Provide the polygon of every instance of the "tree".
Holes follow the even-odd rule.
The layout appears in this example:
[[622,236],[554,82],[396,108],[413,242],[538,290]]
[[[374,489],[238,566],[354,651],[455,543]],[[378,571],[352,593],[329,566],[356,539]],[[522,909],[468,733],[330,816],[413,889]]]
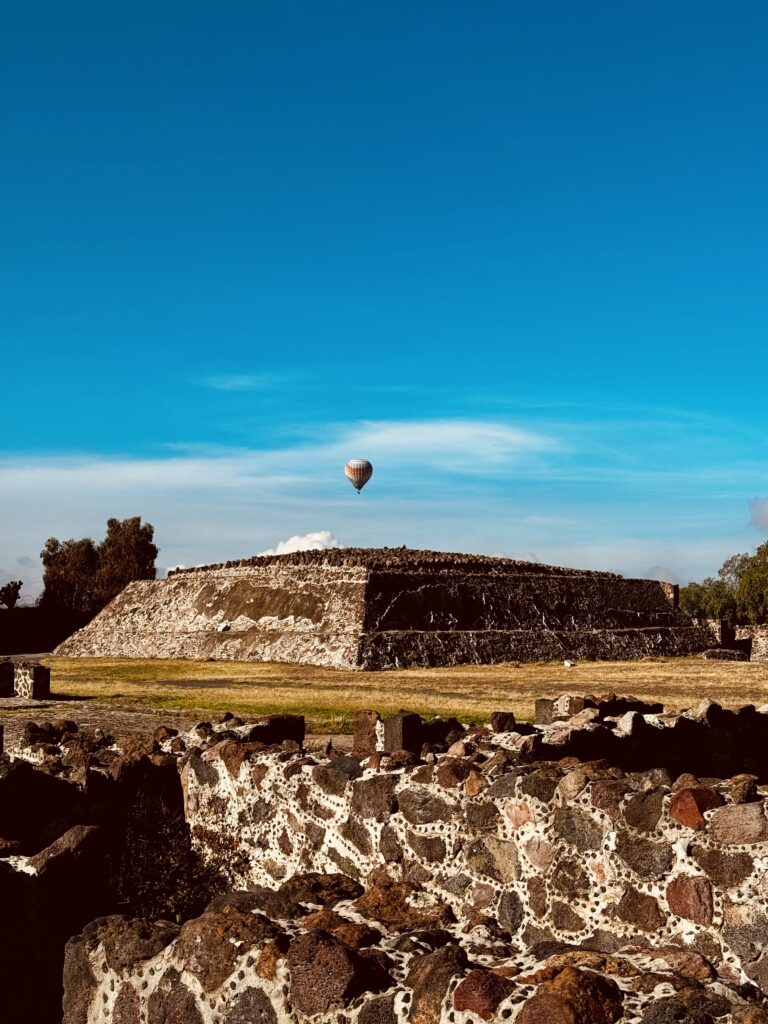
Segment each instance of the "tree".
[[731,556],[726,560],[718,571],[718,577],[725,585],[735,591],[738,587],[740,581],[752,558],[748,553],[744,553]]
[[21,589],[23,585],[23,581],[10,581],[0,588],[0,605],[5,605],[9,610],[14,608],[19,599]]
[[44,591],[41,604],[91,617],[96,614],[130,582],[139,579],[154,579],[156,574],[155,565],[158,550],[152,541],[154,531],[151,523],[142,524],[140,516],[124,520],[108,519],[106,538],[98,545],[90,538],[62,541],[51,537],[42,552]]
[[98,610],[95,592],[95,582],[99,564],[98,549],[90,538],[78,540],[71,539],[62,542],[55,538],[49,538],[42,553],[44,591],[42,602],[44,606],[70,611],[85,616],[92,616]]
[[153,542],[154,527],[148,523],[142,524],[140,516],[121,521],[113,518],[108,520],[106,537],[98,547],[99,566],[95,582],[95,594],[99,605],[103,607],[123,590],[128,583],[137,580],[155,579],[156,574],[155,561],[159,551]]
[[735,625],[737,617],[736,596],[735,590],[721,578],[710,578],[705,579],[702,583],[690,583],[680,591],[680,603],[683,610],[693,617],[699,619],[721,619]]
[[680,607],[691,617],[697,619],[705,619],[709,617],[708,612],[708,591],[704,583],[691,582],[686,586],[682,587],[680,591]]
[[707,619],[721,619],[733,626],[746,623],[759,624],[768,622],[768,542],[755,549],[753,556],[745,553],[732,556],[723,563],[716,578],[707,578],[701,583],[690,583],[681,590],[680,599],[681,607],[694,618]]
[[756,624],[768,622],[768,542],[757,548],[754,556],[750,557],[740,576],[736,592],[736,603],[739,616],[750,623]]

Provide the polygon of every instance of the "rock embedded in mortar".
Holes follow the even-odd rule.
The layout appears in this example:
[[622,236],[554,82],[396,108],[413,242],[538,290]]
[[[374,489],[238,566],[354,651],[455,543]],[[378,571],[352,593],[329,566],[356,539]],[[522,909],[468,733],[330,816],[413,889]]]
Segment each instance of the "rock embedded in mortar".
[[714,910],[711,884],[704,876],[696,875],[680,874],[670,881],[666,889],[666,897],[669,908],[673,914],[691,921],[696,924],[707,926],[712,923]]
[[515,988],[514,982],[489,970],[476,969],[470,971],[454,990],[453,997],[454,1008],[459,1011],[467,1011],[487,1021],[493,1020],[500,1003],[510,995]]
[[387,958],[370,957],[355,951],[334,936],[322,931],[314,931],[297,936],[291,943],[287,955],[287,963],[291,973],[290,995],[294,1008],[301,1013],[311,1015],[345,1007],[356,997],[365,993],[376,993],[388,988],[392,980],[386,965]]
[[706,826],[705,812],[724,806],[725,801],[722,796],[715,790],[707,786],[697,785],[678,789],[671,797],[669,808],[670,816],[688,828],[696,830],[703,830]]
[[537,993],[524,1002],[515,1024],[614,1024],[622,1017],[623,996],[616,983],[593,972],[565,966],[552,981],[546,981],[539,985]]
[[430,954],[415,957],[411,964],[404,983],[412,990],[413,996],[409,1024],[441,1024],[443,1019],[442,1008],[451,980],[467,967],[467,955],[459,945],[448,944]]
[[711,836],[715,841],[725,844],[753,844],[768,841],[768,821],[765,816],[763,801],[751,803],[729,805],[717,808],[712,815],[709,830]]

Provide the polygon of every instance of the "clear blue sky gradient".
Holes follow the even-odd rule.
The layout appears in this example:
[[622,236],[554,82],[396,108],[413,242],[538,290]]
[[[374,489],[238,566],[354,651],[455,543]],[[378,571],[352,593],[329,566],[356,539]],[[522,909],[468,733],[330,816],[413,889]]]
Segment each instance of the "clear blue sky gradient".
[[[39,4],[8,6],[0,40],[0,224],[0,360],[3,382],[0,488],[0,570],[15,577],[17,559],[34,560],[47,535],[93,534],[108,515],[141,513],[155,523],[166,564],[251,553],[295,532],[332,529],[343,543],[416,543],[522,554],[638,573],[660,564],[682,579],[713,570],[730,551],[751,547],[768,533],[766,350],[768,319],[768,6],[758,2],[646,2],[234,3]],[[334,467],[369,437],[378,472],[359,501]],[[223,463],[232,470],[218,499],[210,484]]]

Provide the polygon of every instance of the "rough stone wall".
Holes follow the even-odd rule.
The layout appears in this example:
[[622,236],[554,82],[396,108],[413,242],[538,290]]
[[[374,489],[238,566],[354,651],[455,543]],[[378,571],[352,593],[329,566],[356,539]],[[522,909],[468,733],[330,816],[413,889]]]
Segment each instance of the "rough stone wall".
[[404,550],[352,549],[269,557],[173,573],[165,580],[130,584],[94,621],[59,647],[56,653],[73,656],[178,657],[284,661],[333,667],[372,669],[559,658],[630,658],[653,654],[691,654],[713,645],[707,627],[695,627],[677,606],[677,589],[669,584],[507,560]]
[[[179,844],[168,842],[179,832],[189,848],[189,837],[182,816],[182,794],[174,757],[119,752],[110,736],[81,733],[74,722],[63,720],[38,726],[29,722],[25,728],[25,757],[0,756],[0,897],[4,923],[0,933],[0,1021],[61,1024],[62,974],[66,941],[96,916],[128,907],[147,887],[169,885]],[[153,841],[159,845],[141,863],[144,875],[137,879],[136,862]],[[148,866],[157,871],[157,878],[149,878]]]
[[370,570],[363,629],[369,633],[411,631],[541,630],[559,632],[571,630],[620,630],[631,628],[689,626],[691,621],[677,608],[670,585],[649,580],[630,580],[607,573],[536,572],[537,566],[530,564],[528,572],[445,570],[436,573],[404,569]]
[[[401,713],[381,722],[373,712],[360,715],[353,754],[308,755],[294,738],[267,746],[294,728],[288,720],[251,727],[229,715],[217,728],[205,723],[171,741],[180,757],[187,817],[200,850],[228,872],[234,890],[214,900],[203,915],[180,925],[112,917],[97,919],[67,945],[63,1024],[299,1024],[479,1024],[480,1020],[539,1024],[768,1024],[768,789],[753,775],[706,779],[656,768],[630,772],[608,761],[569,757],[574,737],[613,733],[630,749],[644,729],[674,732],[676,723],[661,708],[612,695],[539,702],[537,726],[516,723],[511,713],[497,713],[486,728]],[[684,716],[698,737],[722,731],[725,711],[705,703]],[[768,719],[768,710],[749,709],[732,717]],[[537,754],[557,748],[559,760],[541,760]],[[653,757],[653,736],[644,734],[648,761]]]
[[556,632],[542,629],[519,630],[443,631],[414,631],[367,633],[362,636],[360,648],[360,666],[369,670],[414,667],[435,667],[468,664],[489,664],[507,662],[557,661],[563,659],[592,660],[627,660],[651,656],[688,656],[707,649],[712,642],[707,629],[700,627],[662,627],[648,629],[604,630],[582,631],[576,630]]
[[133,582],[88,625],[57,648],[57,654],[77,656],[120,656],[136,658],[208,658],[242,660],[288,661],[304,664],[324,664],[333,667],[353,667],[356,663],[367,571],[359,566],[320,567],[277,564],[257,568],[229,567],[173,574],[168,580]]
[[751,786],[748,802],[738,803],[740,782],[706,787],[693,778],[674,788],[663,770],[634,775],[596,765],[539,762],[521,769],[508,762],[503,744],[487,749],[486,761],[473,763],[474,740],[462,742],[465,750],[417,767],[363,768],[351,757],[312,765],[299,755],[286,759],[258,752],[239,763],[222,747],[191,758],[185,768],[186,814],[196,841],[214,857],[226,841],[226,859],[234,888],[273,886],[300,871],[337,871],[364,883],[384,863],[398,876],[416,877],[427,896],[449,906],[459,919],[488,917],[529,946],[541,942],[590,943],[613,950],[639,940],[657,945],[680,941],[710,956],[729,976],[754,981],[768,993],[768,827],[764,797]]
[[577,948],[535,953],[467,934],[437,906],[408,904],[409,886],[378,884],[364,894],[345,876],[303,875],[291,879],[275,893],[234,893],[180,928],[168,922],[128,921],[121,917],[99,918],[68,944],[64,977],[64,1024],[290,1024],[310,1020],[318,1024],[470,1024],[493,1020],[532,1024],[702,1024],[730,1024],[767,1024],[768,1014],[746,991],[714,979],[708,960],[695,952],[668,945],[657,950],[636,948],[609,955]]
[[736,641],[742,641],[747,640],[751,641],[751,661],[768,661],[768,624],[765,625],[744,626],[736,628]]

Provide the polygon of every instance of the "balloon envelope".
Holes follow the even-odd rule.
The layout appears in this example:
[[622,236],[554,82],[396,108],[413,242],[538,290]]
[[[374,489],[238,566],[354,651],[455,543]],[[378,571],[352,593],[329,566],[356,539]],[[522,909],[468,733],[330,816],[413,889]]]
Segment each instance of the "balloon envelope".
[[373,468],[370,462],[364,459],[351,459],[345,465],[345,474],[350,483],[355,487],[359,493],[372,476]]

